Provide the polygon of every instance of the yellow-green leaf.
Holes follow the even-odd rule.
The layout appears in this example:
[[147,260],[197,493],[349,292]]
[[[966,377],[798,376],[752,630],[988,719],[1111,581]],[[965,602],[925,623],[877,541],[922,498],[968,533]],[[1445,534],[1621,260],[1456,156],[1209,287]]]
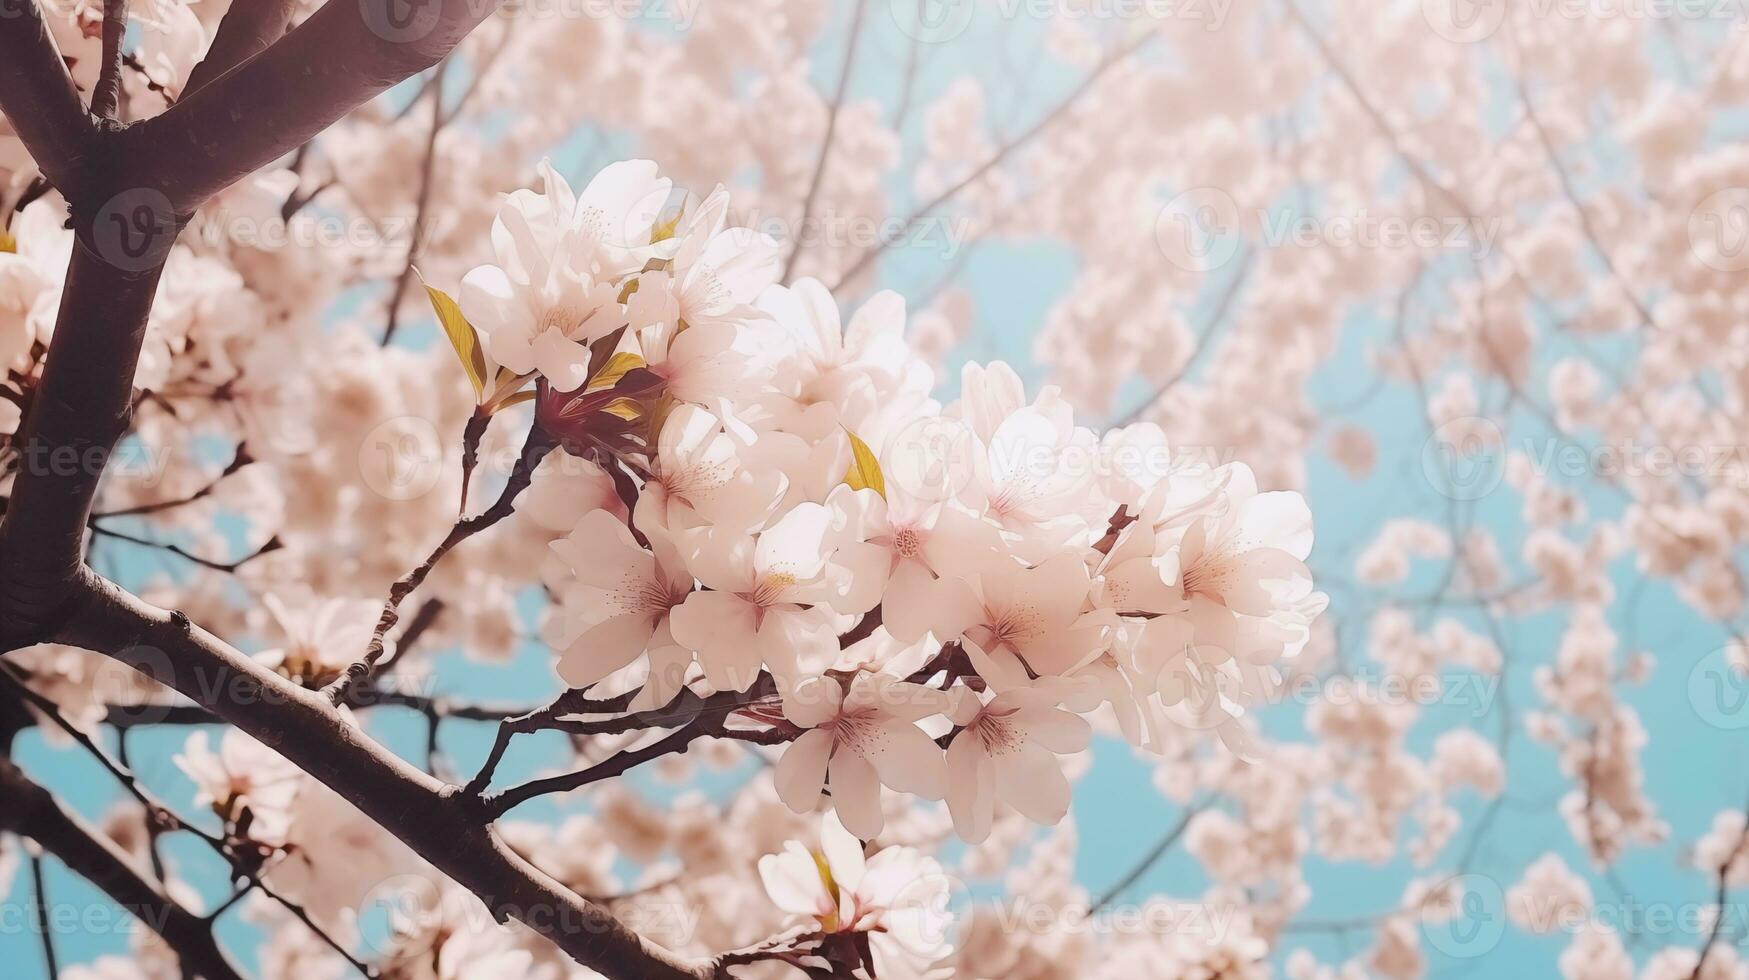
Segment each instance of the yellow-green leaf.
[[652,243],[664,241],[673,237],[682,219],[684,212],[684,207],[678,209],[671,219],[655,224],[652,229]]
[[532,389],[525,389],[512,394],[498,403],[496,410],[502,410],[537,398],[537,392]]
[[521,375],[507,368],[500,367],[496,376],[481,399],[479,404],[490,414],[494,414],[504,408],[530,400],[535,397],[535,390],[523,388],[533,376],[534,372]]
[[878,459],[870,447],[854,433],[846,429],[851,448],[852,458],[843,482],[854,490],[873,489],[884,499],[885,495],[885,486],[884,477]]
[[615,416],[627,422],[635,421],[641,416],[642,410],[638,403],[633,399],[621,397],[614,400],[600,410],[606,413]]
[[487,380],[487,363],[476,332],[463,315],[456,301],[446,293],[425,283],[420,277],[435,313],[469,378],[478,399],[483,395]]
[[644,367],[646,363],[642,357],[629,351],[622,351],[612,355],[590,380],[584,391],[595,391],[611,387],[616,384],[629,372],[640,367]]

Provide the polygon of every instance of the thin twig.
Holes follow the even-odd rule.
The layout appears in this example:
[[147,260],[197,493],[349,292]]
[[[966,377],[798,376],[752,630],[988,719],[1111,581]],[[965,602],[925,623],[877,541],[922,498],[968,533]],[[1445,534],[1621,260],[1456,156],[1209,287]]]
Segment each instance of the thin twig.
[[40,855],[30,854],[29,862],[33,891],[32,904],[48,976],[52,980],[56,980],[60,975],[55,941],[51,925],[42,859]]
[[400,605],[420,586],[434,568],[451,550],[477,533],[493,526],[514,512],[514,500],[530,484],[535,468],[556,445],[556,441],[537,422],[530,430],[518,459],[499,498],[490,508],[478,515],[458,521],[444,539],[420,565],[405,575],[392,586],[368,646],[361,659],[349,665],[346,670],[322,691],[335,706],[345,704],[355,686],[371,678],[384,652],[387,633],[398,623]]
[[1099,895],[1092,905],[1092,912],[1101,911],[1143,877],[1181,838],[1194,818],[1212,805],[1213,799],[1206,799],[1193,804],[1183,812],[1180,818],[1137,862],[1125,875]]
[[835,93],[828,109],[825,131],[818,152],[798,223],[794,231],[780,281],[789,282],[801,253],[803,243],[826,171],[841,109],[845,100],[857,57],[864,19],[866,0],[857,0],[852,12],[847,42]]
[[90,113],[108,121],[116,118],[120,100],[123,53],[122,47],[128,24],[128,0],[104,0],[101,39],[102,59],[99,76],[95,84],[91,98]]
[[449,61],[446,59],[437,66],[429,87],[431,103],[431,122],[425,146],[416,201],[415,218],[403,268],[396,281],[388,306],[386,326],[380,344],[386,348],[392,341],[399,327],[401,302],[411,281],[428,218],[430,196],[437,153],[436,143],[446,121],[443,106],[443,82]]
[[[1110,53],[1085,76],[1067,96],[1020,134],[1002,145],[992,155],[963,178],[908,214],[899,225],[908,228],[958,195],[1066,115],[1094,86],[1106,73],[1140,49],[1158,33],[1157,28],[1142,32]],[[839,278],[830,291],[835,294],[865,269],[901,236],[890,236],[875,246],[866,250]]]

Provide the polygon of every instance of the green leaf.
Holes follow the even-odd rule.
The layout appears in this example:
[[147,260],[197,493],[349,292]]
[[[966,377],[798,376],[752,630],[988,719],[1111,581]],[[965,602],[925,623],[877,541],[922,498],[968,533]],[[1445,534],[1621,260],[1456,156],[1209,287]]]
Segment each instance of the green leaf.
[[504,409],[536,399],[537,393],[534,389],[525,389],[514,393],[503,400],[497,406],[498,410]]
[[664,241],[674,237],[684,214],[684,205],[675,212],[670,220],[657,222],[652,229],[652,243]]
[[436,315],[468,376],[478,400],[483,396],[487,380],[487,366],[484,353],[475,330],[464,317],[456,301],[446,293],[425,283],[421,275],[421,281]]
[[854,433],[846,429],[852,453],[852,459],[843,482],[854,490],[873,489],[884,499],[886,495],[884,476],[877,457],[870,447]]
[[600,410],[605,413],[619,418],[627,422],[636,421],[642,413],[642,409],[634,399],[621,397],[615,399]]
[[631,371],[645,366],[646,362],[637,354],[627,351],[622,351],[611,356],[591,378],[586,386],[584,391],[594,391],[612,387],[625,377]]

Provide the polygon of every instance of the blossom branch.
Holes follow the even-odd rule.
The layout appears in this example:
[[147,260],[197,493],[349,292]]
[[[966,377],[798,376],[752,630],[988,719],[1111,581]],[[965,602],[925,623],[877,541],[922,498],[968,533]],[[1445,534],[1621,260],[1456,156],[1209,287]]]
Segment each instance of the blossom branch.
[[187,830],[212,843],[218,843],[217,839],[183,822],[167,808],[145,791],[131,771],[96,744],[90,736],[66,719],[54,702],[30,688],[15,676],[11,666],[0,664],[0,685],[47,718],[84,749],[110,773],[145,810],[149,827],[155,832],[167,830]]
[[495,525],[513,513],[515,500],[531,482],[535,468],[557,445],[556,440],[538,423],[531,429],[505,487],[496,501],[483,513],[457,521],[443,540],[422,563],[395,583],[386,599],[371,640],[362,658],[354,662],[322,691],[334,705],[345,705],[355,686],[372,676],[384,653],[387,634],[399,621],[399,607],[424,581],[435,567],[451,550],[477,533]]
[[[668,706],[607,721],[561,722],[559,715],[579,713],[571,696],[583,692],[569,692],[544,709],[503,723],[485,764],[465,791],[478,795],[493,819],[535,796],[568,791],[621,773],[663,755],[685,751],[699,736],[727,734],[725,723],[729,714],[776,695],[775,678],[763,671],[746,692],[727,691],[703,697],[685,689]],[[666,737],[640,749],[625,751],[588,769],[534,781],[491,795],[483,794],[513,735],[550,727],[574,735],[616,734],[672,725],[678,721],[685,724]]]
[[568,792],[600,781],[618,776],[645,763],[670,754],[682,754],[688,750],[692,742],[711,733],[711,726],[701,719],[673,731],[658,740],[640,748],[621,752],[598,764],[582,770],[531,781],[482,798],[481,803],[491,820],[495,820],[523,803],[540,796]]
[[110,896],[163,938],[190,973],[212,980],[242,980],[216,942],[209,923],[180,905],[148,877],[119,846],[64,807],[45,789],[28,778],[6,756],[0,754],[0,792],[7,804],[0,808],[0,827],[31,839],[73,871]]
[[74,613],[47,639],[103,653],[182,693],[252,736],[342,796],[449,877],[481,898],[498,919],[518,918],[581,963],[608,975],[669,980],[710,976],[708,965],[688,962],[642,939],[604,910],[584,900],[508,848],[478,817],[477,803],[372,741],[319,693],[299,687],[178,614],[158,609],[88,571],[81,573]]
[[1745,808],[1745,828],[1740,836],[1736,847],[1727,852],[1717,868],[1717,884],[1714,898],[1715,916],[1709,933],[1699,952],[1689,980],[1699,980],[1710,954],[1719,941],[1725,925],[1729,882],[1732,866],[1749,845],[1749,808]]
[[200,501],[215,492],[221,482],[255,460],[244,445],[238,444],[232,459],[221,472],[197,489],[179,497],[93,513],[93,518],[107,518],[155,514]]

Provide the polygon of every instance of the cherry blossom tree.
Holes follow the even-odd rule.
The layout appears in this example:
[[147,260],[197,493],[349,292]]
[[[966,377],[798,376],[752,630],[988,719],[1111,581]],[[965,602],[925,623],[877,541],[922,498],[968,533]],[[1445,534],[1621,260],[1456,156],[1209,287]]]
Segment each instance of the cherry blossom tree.
[[[1411,977],[1556,937],[1546,969],[1573,978],[1740,976],[1733,894],[1749,881],[1740,772],[1698,821],[1690,799],[1658,798],[1657,750],[1736,760],[1722,735],[1745,724],[1743,370],[1744,176],[1733,110],[1749,96],[1741,13],[1709,5],[1271,0],[637,3],[356,0],[0,0],[0,768],[0,894],[34,921],[30,968],[72,978],[245,977]],[[76,877],[128,912],[123,951],[73,964],[50,894]],[[1635,927],[1636,860],[1674,857],[1694,893],[1644,899],[1697,912],[1677,934]],[[1117,827],[1120,868],[1093,892],[1080,835]],[[1122,799],[1085,790],[1095,758],[1131,760]],[[1354,901],[1329,866],[1383,875],[1389,902]],[[1656,705],[1672,690],[1707,738],[1671,731]]]

